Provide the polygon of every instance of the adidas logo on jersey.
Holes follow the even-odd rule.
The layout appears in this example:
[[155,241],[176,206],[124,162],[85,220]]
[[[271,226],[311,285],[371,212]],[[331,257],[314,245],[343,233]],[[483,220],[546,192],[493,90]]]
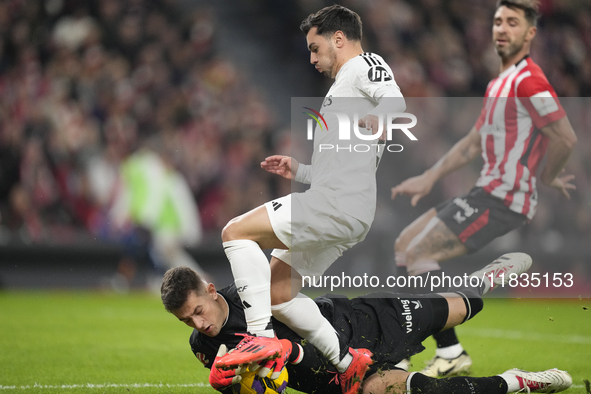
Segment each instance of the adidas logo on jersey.
[[276,211],[282,206],[282,204],[274,201],[273,203],[272,201],[272,205],[275,212]]

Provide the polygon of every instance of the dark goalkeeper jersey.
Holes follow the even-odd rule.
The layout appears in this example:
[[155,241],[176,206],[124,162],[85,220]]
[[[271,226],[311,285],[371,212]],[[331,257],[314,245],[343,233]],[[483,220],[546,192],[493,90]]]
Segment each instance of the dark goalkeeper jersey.
[[[388,293],[381,293],[353,299],[336,295],[327,295],[319,297],[314,300],[322,313],[338,332],[342,355],[350,348],[367,348],[374,353],[374,363],[366,376],[370,375],[379,369],[384,370],[393,369],[395,364],[406,358],[423,350],[422,341],[440,329],[433,324],[433,312],[430,300],[412,295]],[[334,366],[312,346],[279,321],[273,319],[274,330],[279,338],[290,340],[301,345],[304,350],[304,357],[298,365],[288,364],[289,381],[288,386],[306,393],[342,393],[340,386],[334,383],[329,384],[336,372]],[[207,368],[211,368],[220,345],[224,344],[230,349],[235,347],[243,337],[234,334],[247,332],[244,311],[234,284],[217,291],[228,302],[229,314],[227,322],[216,337],[209,337],[194,330],[190,338],[191,349],[196,356]]]

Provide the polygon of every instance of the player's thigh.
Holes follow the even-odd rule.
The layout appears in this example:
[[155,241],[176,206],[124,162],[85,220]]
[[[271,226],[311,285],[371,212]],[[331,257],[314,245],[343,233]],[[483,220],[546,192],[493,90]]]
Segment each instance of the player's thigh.
[[404,228],[398,237],[395,242],[395,251],[400,252],[405,252],[408,246],[412,239],[418,235],[425,227],[430,220],[437,215],[435,208],[431,208],[410,224]]
[[262,249],[277,248],[287,249],[284,243],[276,235],[269,216],[267,207],[264,204],[254,209],[233,219],[226,225],[222,231],[222,240],[225,242],[235,240],[251,240],[258,243]]
[[432,217],[424,229],[412,239],[406,251],[406,260],[409,265],[418,260],[426,259],[433,260],[440,262],[466,254],[468,251],[457,235],[448,228],[446,224],[437,217]]
[[349,248],[364,239],[370,227],[355,218],[344,213],[338,203],[337,199],[317,190],[309,190],[303,193],[292,193],[291,226],[291,239],[290,250],[297,252],[305,252],[326,249],[336,245],[345,245]]
[[390,370],[378,372],[372,375],[365,380],[362,386],[363,394],[406,394],[406,381],[410,373],[402,370]]
[[[289,301],[295,297],[302,287],[302,278],[289,264],[274,256],[272,256],[270,264],[271,272],[271,305],[277,305]],[[284,254],[284,260],[287,254]]]

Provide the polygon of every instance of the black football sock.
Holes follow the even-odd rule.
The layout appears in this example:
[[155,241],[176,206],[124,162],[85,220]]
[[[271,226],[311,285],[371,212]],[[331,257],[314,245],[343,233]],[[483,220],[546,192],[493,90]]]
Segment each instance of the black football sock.
[[459,341],[456,335],[454,328],[450,328],[439,332],[433,335],[433,338],[436,340],[438,348],[443,348],[459,344]]
[[484,303],[481,297],[472,295],[470,293],[466,293],[459,291],[456,293],[462,296],[466,310],[466,315],[462,323],[463,323],[472,318],[483,309]]
[[478,378],[472,377],[455,377],[439,379],[428,377],[420,373],[415,373],[410,375],[407,381],[407,390],[412,394],[507,394],[508,388],[506,381],[499,376],[485,377]]

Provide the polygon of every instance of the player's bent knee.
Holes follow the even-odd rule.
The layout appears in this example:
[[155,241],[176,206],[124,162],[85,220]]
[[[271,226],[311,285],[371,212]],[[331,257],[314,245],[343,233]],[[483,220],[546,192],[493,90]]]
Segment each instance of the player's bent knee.
[[272,282],[271,287],[271,305],[279,305],[291,301],[297,295],[297,291],[294,293],[289,285],[274,285]]
[[222,240],[223,242],[227,242],[233,240],[234,240],[231,235],[232,230],[231,232],[232,221],[231,221],[227,223],[222,230],[221,234]]
[[417,253],[415,248],[413,247],[408,249],[407,249],[405,253],[405,257],[406,263],[408,268],[412,267],[413,264],[420,259],[424,257],[419,253]]
[[245,239],[241,236],[239,220],[240,222],[240,216],[230,220],[222,230],[221,235],[223,242],[226,242],[241,239]]

